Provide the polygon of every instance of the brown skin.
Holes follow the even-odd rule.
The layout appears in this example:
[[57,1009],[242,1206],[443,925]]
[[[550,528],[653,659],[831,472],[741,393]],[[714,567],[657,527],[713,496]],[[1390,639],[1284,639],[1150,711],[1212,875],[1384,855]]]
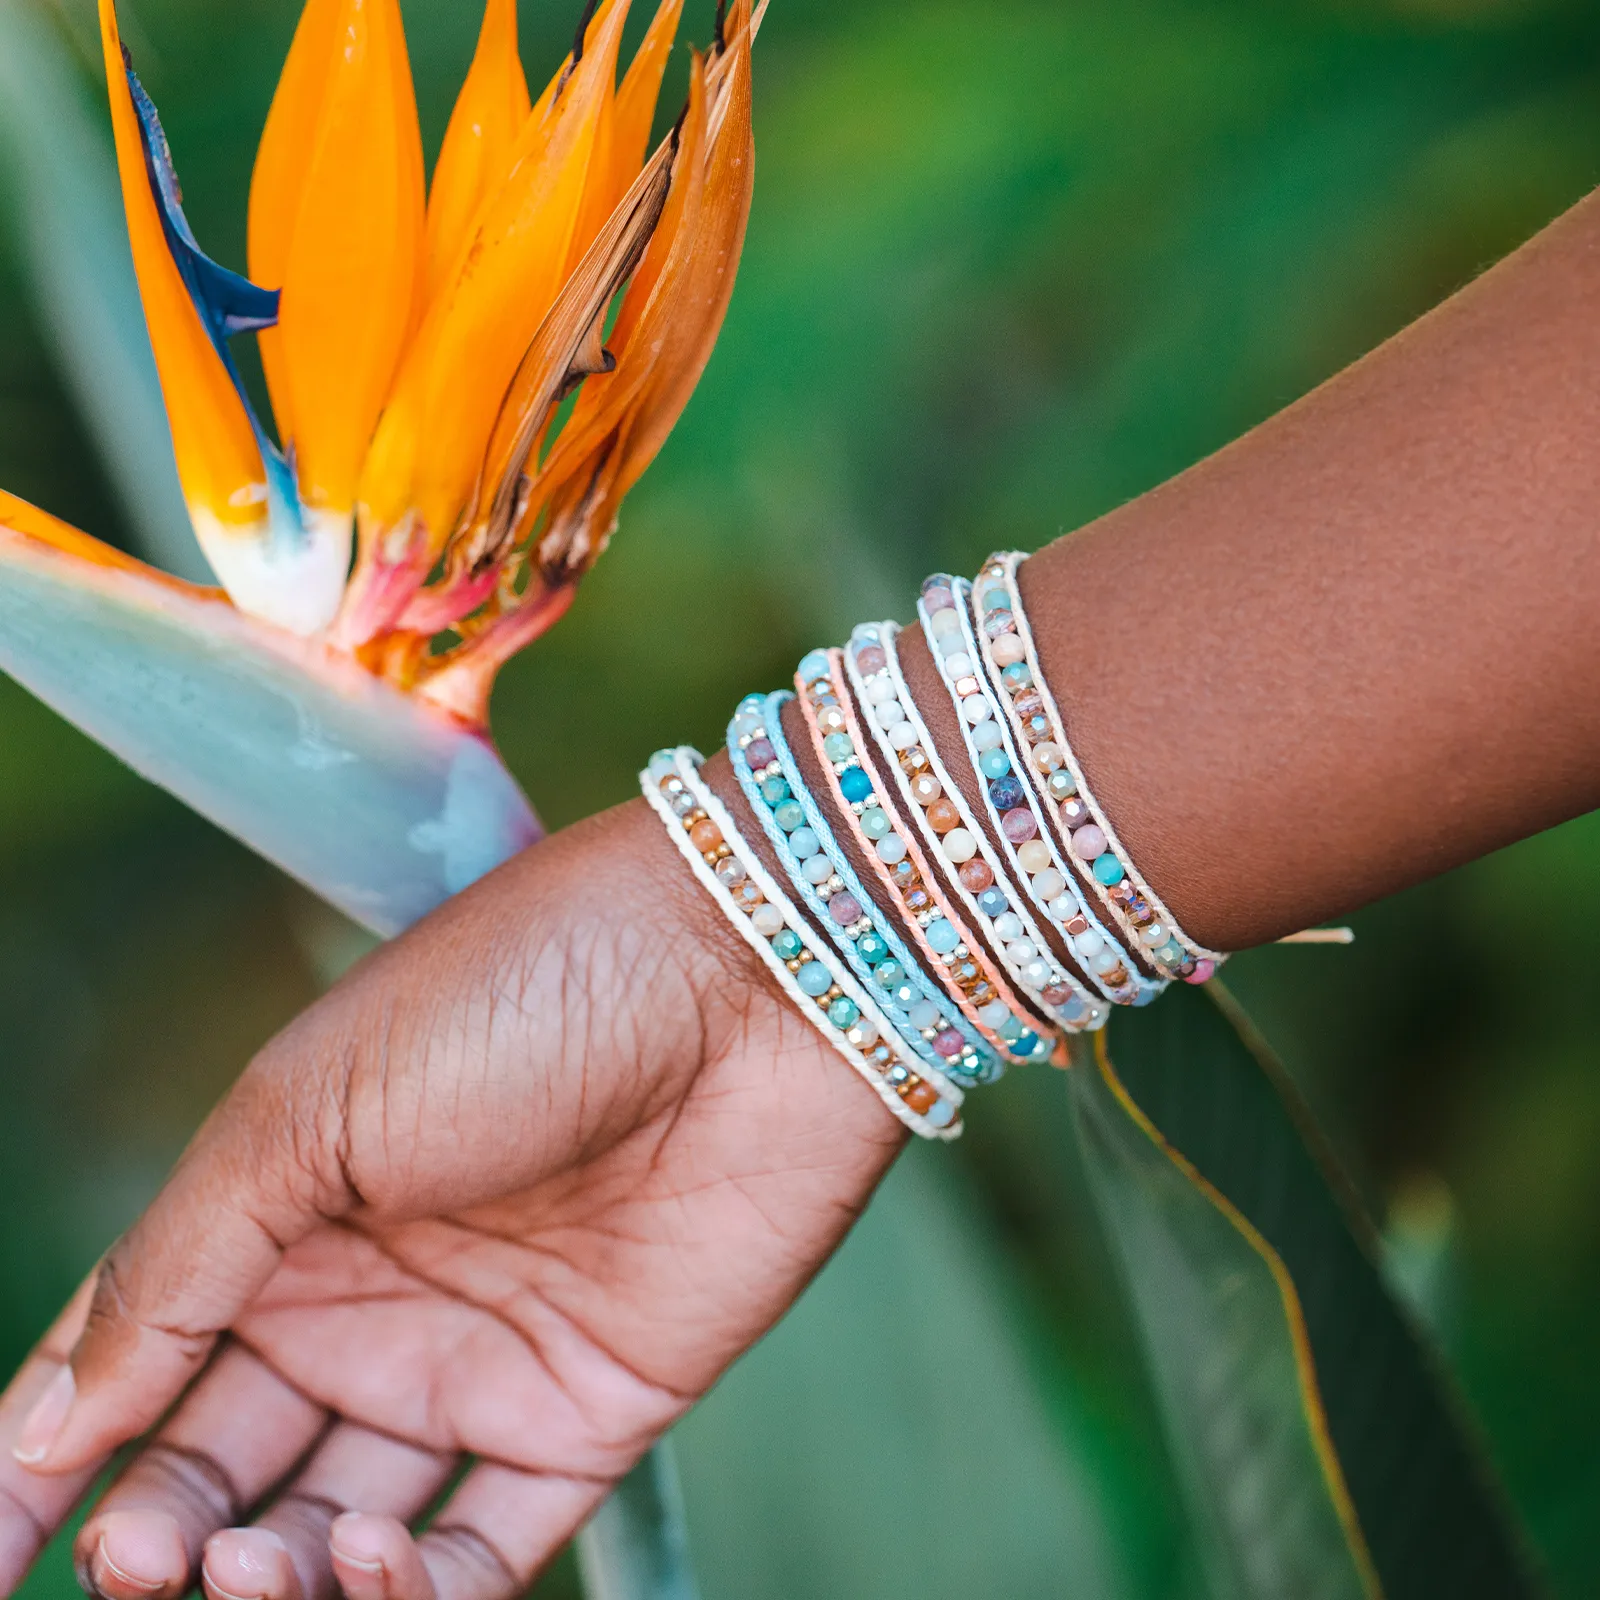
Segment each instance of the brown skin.
[[[102,1272],[64,1317],[0,1403],[0,1446],[17,1442],[29,1410],[70,1356],[78,1398],[41,1460],[0,1464],[0,1588],[9,1591],[112,1450],[154,1425],[206,1370],[86,1525],[77,1550],[86,1579],[113,1600],[177,1595],[201,1565],[214,1600],[500,1600],[525,1584],[636,1456],[785,1310],[844,1234],[902,1144],[901,1129],[778,995],[693,884],[651,815],[636,802],[540,845],[374,958],[262,1053]],[[1600,202],[1593,199],[1397,340],[1227,451],[1037,557],[1023,582],[1046,666],[1087,772],[1135,858],[1192,936],[1231,949],[1311,924],[1600,804],[1600,540]],[[906,636],[906,672],[948,754],[952,716],[915,635]],[[405,1528],[465,1451],[484,1457],[432,1531],[414,1542]],[[253,1530],[229,1529],[305,1461]]]

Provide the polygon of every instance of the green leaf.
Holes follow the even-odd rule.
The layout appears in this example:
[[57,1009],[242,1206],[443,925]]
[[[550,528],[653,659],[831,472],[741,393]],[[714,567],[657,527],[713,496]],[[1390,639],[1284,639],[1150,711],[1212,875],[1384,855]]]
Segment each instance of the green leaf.
[[1212,1582],[1222,1595],[1277,1600],[1284,1596],[1507,1598],[1536,1593],[1520,1537],[1434,1352],[1392,1298],[1379,1273],[1373,1235],[1283,1072],[1220,985],[1214,995],[1182,988],[1148,1011],[1119,1016],[1070,1076],[1090,1180],[1141,1327],[1183,1485],[1202,1536]]

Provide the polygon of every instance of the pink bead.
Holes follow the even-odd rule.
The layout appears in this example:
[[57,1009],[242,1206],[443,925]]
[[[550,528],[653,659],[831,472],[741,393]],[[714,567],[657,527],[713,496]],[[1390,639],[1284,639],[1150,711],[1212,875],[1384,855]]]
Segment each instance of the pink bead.
[[1200,960],[1196,965],[1194,971],[1186,977],[1185,981],[1191,984],[1203,984],[1214,976],[1215,970],[1215,963],[1210,960]]
[[931,1043],[936,1052],[947,1059],[954,1059],[961,1054],[964,1043],[963,1035],[954,1028],[946,1028],[937,1033]]
[[828,902],[828,912],[833,921],[842,927],[847,927],[859,920],[862,915],[861,905],[854,895],[847,891],[843,891],[834,895]]
[[953,608],[954,602],[951,590],[946,585],[935,585],[926,590],[923,597],[925,606],[930,613]]
[[1107,843],[1105,833],[1096,825],[1090,824],[1076,830],[1072,836],[1073,849],[1080,859],[1087,861],[1093,861],[1106,851]]
[[992,650],[993,659],[1002,667],[1022,661],[1026,658],[1026,651],[1021,638],[1014,634],[1008,634],[994,640]]
[[1001,820],[1001,827],[1007,838],[1014,844],[1021,844],[1033,838],[1037,832],[1037,823],[1031,811],[1024,807],[1018,807],[1005,813]]
[[758,738],[750,743],[745,750],[746,761],[752,769],[758,771],[770,764],[776,759],[773,745],[766,738]]
[[884,670],[888,661],[885,652],[881,646],[874,644],[864,646],[856,652],[855,661],[861,673],[869,675]]

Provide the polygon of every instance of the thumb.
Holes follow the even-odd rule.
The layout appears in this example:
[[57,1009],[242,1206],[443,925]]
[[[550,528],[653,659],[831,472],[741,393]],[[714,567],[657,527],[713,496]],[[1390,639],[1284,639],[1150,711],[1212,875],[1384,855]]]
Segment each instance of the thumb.
[[289,1085],[257,1063],[208,1120],[153,1203],[104,1259],[95,1280],[86,1324],[66,1367],[23,1424],[13,1452],[21,1465],[38,1474],[63,1474],[96,1465],[157,1422],[206,1364],[217,1341],[265,1286],[287,1248],[352,1203],[339,1164],[343,1097],[322,1097],[329,1110],[321,1128],[293,1100]]

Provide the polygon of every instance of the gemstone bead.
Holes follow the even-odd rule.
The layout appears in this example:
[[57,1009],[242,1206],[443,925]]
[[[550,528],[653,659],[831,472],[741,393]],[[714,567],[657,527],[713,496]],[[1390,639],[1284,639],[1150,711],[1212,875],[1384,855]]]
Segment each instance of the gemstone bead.
[[990,799],[997,810],[1004,812],[1023,806],[1026,798],[1026,793],[1020,780],[1013,774],[1007,773],[992,781],[989,788]]
[[1031,886],[1036,897],[1046,902],[1052,901],[1065,891],[1066,881],[1064,876],[1052,865],[1036,875]]
[[1040,772],[1050,773],[1064,766],[1065,756],[1059,745],[1048,739],[1034,747],[1032,758],[1035,766]]
[[967,695],[961,702],[962,713],[969,724],[975,726],[991,718],[993,709],[988,697],[978,693]]
[[1026,873],[1032,874],[1043,871],[1052,865],[1051,853],[1047,844],[1041,839],[1031,839],[1018,848],[1017,857],[1019,864]]
[[979,895],[993,884],[994,876],[992,869],[987,862],[976,856],[959,864],[958,877],[962,886],[969,894]]
[[965,651],[965,641],[957,626],[936,635],[935,641],[940,658],[946,659]]
[[872,1023],[863,1019],[858,1019],[846,1032],[847,1041],[858,1050],[866,1051],[878,1042],[878,1030]]
[[880,805],[867,808],[861,815],[860,820],[861,828],[866,837],[875,841],[884,837],[891,831],[892,825],[890,819]]
[[1010,611],[1010,598],[1008,590],[1003,581],[996,581],[975,590],[979,612],[985,615],[999,611]]
[[919,747],[906,749],[899,757],[899,764],[903,772],[910,777],[929,769],[930,763],[927,753]]
[[1149,924],[1140,930],[1139,939],[1142,944],[1153,949],[1166,943],[1169,937],[1165,925],[1157,921]]
[[907,1009],[907,1017],[912,1026],[920,1032],[936,1027],[941,1020],[939,1009],[932,1000],[924,996],[915,1000]]
[[907,845],[901,836],[892,832],[877,841],[874,848],[879,859],[891,866],[903,861],[907,855]]
[[1066,1007],[1077,999],[1072,989],[1065,982],[1048,984],[1040,989],[1041,997],[1047,1005],[1058,1009]]
[[874,790],[872,779],[863,768],[858,766],[850,769],[840,776],[840,791],[851,804],[863,802],[873,794]]
[[897,1006],[907,1013],[923,999],[918,990],[908,980],[904,980],[892,990],[891,997]]
[[882,647],[876,644],[869,644],[861,647],[855,654],[856,665],[862,674],[869,675],[883,671],[887,664],[886,654]]
[[824,754],[827,760],[834,763],[842,763],[851,759],[855,752],[853,743],[849,735],[843,732],[835,732],[826,736],[823,741]]
[[1038,957],[1038,949],[1032,940],[1024,938],[1015,940],[1005,946],[1005,955],[1008,961],[1019,968]]
[[784,930],[784,917],[778,907],[768,902],[755,908],[751,915],[751,923],[756,932],[770,940]]
[[1011,1052],[1017,1056],[1028,1057],[1039,1053],[1041,1041],[1037,1035],[1030,1031],[1025,1031],[1011,1042]]
[[664,749],[654,752],[649,759],[646,770],[651,778],[658,783],[675,774],[676,768],[675,753],[670,750]]
[[960,621],[954,609],[948,608],[933,613],[929,620],[929,630],[935,638],[960,637]]
[[833,874],[833,866],[828,857],[819,853],[802,862],[802,875],[809,884],[819,886],[827,881]]
[[1063,801],[1076,794],[1077,790],[1076,780],[1070,771],[1063,767],[1051,772],[1046,783],[1047,790],[1053,800]]
[[991,651],[994,661],[1003,668],[1026,660],[1026,648],[1022,640],[1016,634],[1005,634],[993,640]]
[[1001,671],[1002,681],[1008,689],[1014,692],[1030,686],[1032,682],[1031,670],[1025,661],[1009,663]]
[[930,1084],[923,1080],[919,1080],[903,1092],[902,1099],[910,1110],[919,1115],[925,1115],[935,1109],[939,1099],[937,1090]]
[[955,598],[949,585],[936,579],[930,579],[921,591],[925,607],[930,613],[953,608]]
[[807,683],[820,678],[827,678],[832,670],[826,651],[814,650],[802,657],[797,669],[797,675]]
[[1107,941],[1101,932],[1091,927],[1073,937],[1073,948],[1077,955],[1086,960],[1091,959],[1107,948]]
[[705,853],[711,852],[724,842],[722,833],[715,823],[707,819],[702,819],[690,828],[689,837],[696,850]]
[[1031,811],[1023,807],[1018,807],[1005,812],[1001,819],[1001,828],[1007,838],[1014,844],[1021,845],[1033,839],[1037,832],[1037,823]]
[[994,935],[1004,943],[1021,938],[1025,935],[1025,927],[1020,917],[1013,912],[1007,911],[994,919]]
[[1011,632],[1014,627],[1014,617],[1009,609],[1003,608],[988,612],[983,621],[983,631],[992,640]]
[[813,959],[801,966],[794,976],[803,993],[815,998],[825,994],[832,985],[832,978],[825,966],[820,962]]
[[1001,1027],[1011,1016],[1010,1010],[1003,1001],[996,1000],[979,1007],[978,1016],[984,1026],[992,1030]]
[[1061,803],[1058,813],[1062,825],[1069,833],[1091,821],[1091,814],[1087,805],[1081,797],[1074,795]]
[[976,668],[969,654],[963,649],[945,657],[945,671],[951,678],[961,679],[975,674]]
[[907,720],[895,724],[887,730],[886,736],[890,746],[898,752],[904,752],[919,743],[921,736],[916,726]]
[[821,849],[820,839],[816,832],[808,826],[802,826],[789,835],[789,846],[794,855],[802,861],[817,855]]
[[1022,1036],[1025,1031],[1023,1023],[1008,1011],[1006,1020],[994,1030],[1000,1038],[1009,1041],[1014,1041]]
[[960,942],[960,936],[955,926],[946,919],[941,917],[928,924],[924,932],[928,945],[938,953],[947,954],[955,950]]
[[762,780],[759,787],[763,800],[770,806],[776,807],[791,796],[792,791],[786,779],[780,775],[774,775]]
[[925,807],[942,797],[942,787],[938,779],[930,773],[919,774],[911,782],[909,787],[912,798],[918,804]]
[[766,738],[756,738],[745,749],[745,759],[753,771],[759,771],[772,763],[777,758],[773,744]]
[[1078,900],[1072,893],[1064,889],[1061,893],[1052,898],[1048,903],[1048,909],[1051,915],[1064,925],[1078,915]]
[[1084,861],[1092,862],[1105,852],[1107,843],[1105,834],[1098,825],[1090,823],[1076,829],[1072,835],[1072,847],[1077,856]]
[[874,722],[880,729],[887,730],[906,720],[906,712],[898,699],[890,699],[874,706],[871,711]]
[[1098,882],[1109,887],[1121,882],[1125,875],[1125,868],[1115,855],[1107,852],[1095,860],[1091,869]]
[[735,857],[730,855],[718,861],[713,870],[718,881],[724,885],[730,887],[744,880],[747,876],[746,867]]
[[733,719],[731,730],[735,739],[752,736],[761,731],[764,725],[762,713],[757,710],[739,712]]
[[1003,735],[998,723],[992,718],[979,723],[972,731],[970,736],[973,747],[981,753],[996,749],[1002,745]]
[[791,798],[780,802],[773,810],[773,821],[786,833],[792,833],[805,825],[805,810],[798,800]]
[[1010,771],[1011,763],[1009,755],[1002,749],[984,750],[978,761],[979,771],[985,779],[996,779],[1004,776]]
[[828,902],[828,911],[832,920],[841,927],[849,927],[862,917],[862,908],[855,895],[846,890],[832,896]]
[[854,1025],[860,1015],[859,1007],[847,997],[840,996],[830,1003],[827,1010],[828,1019],[836,1028],[847,1029]]
[[1208,981],[1215,975],[1215,963],[1207,959],[1202,959],[1196,963],[1194,971],[1187,976],[1185,981],[1191,984],[1202,984]]
[[874,983],[887,992],[892,992],[905,978],[905,969],[897,960],[886,960],[877,965],[873,973]]
[[950,1126],[956,1119],[958,1113],[955,1105],[948,1100],[938,1099],[924,1114],[926,1119],[931,1126],[940,1129]]
[[972,833],[964,828],[958,827],[945,834],[941,842],[942,851],[946,859],[958,866],[970,861],[977,854],[977,843]]
[[929,825],[937,832],[943,834],[959,826],[961,820],[959,812],[954,804],[947,798],[941,797],[929,805],[926,810],[926,815]]
[[933,1048],[938,1054],[947,1059],[953,1059],[960,1056],[965,1042],[962,1034],[954,1028],[946,1028],[937,1033],[932,1042]]

